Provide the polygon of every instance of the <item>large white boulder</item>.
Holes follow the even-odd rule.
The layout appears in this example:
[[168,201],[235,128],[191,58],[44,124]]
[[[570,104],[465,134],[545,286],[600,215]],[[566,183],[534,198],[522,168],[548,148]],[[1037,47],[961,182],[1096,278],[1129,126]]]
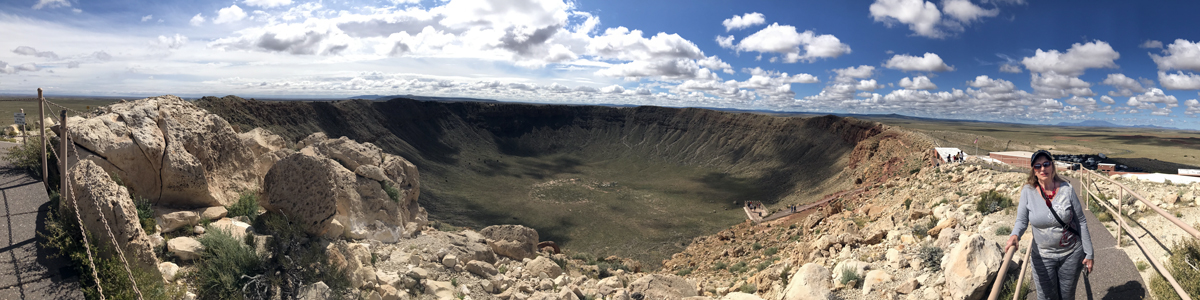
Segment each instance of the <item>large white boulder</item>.
[[799,268],[791,277],[787,286],[778,300],[825,300],[832,299],[831,285],[829,279],[831,275],[829,270],[819,264],[812,263],[808,263]]
[[[255,172],[256,158],[234,130],[225,120],[175,96],[167,95],[114,104],[105,108],[105,113],[89,118],[73,117],[68,121],[71,138],[78,147],[78,158],[75,151],[69,151],[72,163],[80,159],[93,161],[107,173],[117,175],[135,195],[146,198],[159,205],[188,208],[197,207],[226,206],[237,200],[238,191],[258,189],[262,174]],[[61,125],[53,129],[61,134]]]
[[531,228],[519,225],[494,225],[485,228],[479,232],[486,238],[487,243],[497,255],[508,257],[516,260],[520,260],[526,258],[534,258],[537,251],[536,246],[539,241],[539,236],[537,231]]
[[652,274],[641,277],[628,285],[629,290],[634,293],[640,293],[647,299],[654,299],[675,300],[698,295],[695,284],[691,281],[682,277],[674,275]]
[[[91,161],[84,161],[75,165],[69,172],[72,181],[70,196],[63,196],[59,212],[66,213],[71,210],[74,203],[87,231],[93,236],[99,244],[100,253],[107,257],[113,257],[117,254],[113,250],[113,238],[129,260],[147,270],[157,270],[157,258],[154,252],[152,241],[142,228],[136,208],[127,190],[116,184],[104,170]],[[111,229],[112,237],[110,237],[106,227]]]
[[[419,186],[416,167],[403,158],[383,152],[371,143],[359,143],[346,139],[329,139],[317,132],[300,142],[306,147],[299,152],[288,155],[274,164],[265,176],[260,204],[269,211],[281,212],[298,221],[312,234],[326,233],[330,236],[344,236],[357,239],[372,239],[390,243],[415,235],[427,220],[427,212],[418,205]],[[337,220],[343,233],[327,233],[333,220]],[[372,170],[357,173],[349,168]]]
[[948,255],[942,266],[946,280],[946,288],[950,293],[951,300],[977,300],[981,299],[992,281],[996,276],[1003,257],[1001,249],[997,243],[989,241],[977,234],[971,234],[970,236],[964,237]]

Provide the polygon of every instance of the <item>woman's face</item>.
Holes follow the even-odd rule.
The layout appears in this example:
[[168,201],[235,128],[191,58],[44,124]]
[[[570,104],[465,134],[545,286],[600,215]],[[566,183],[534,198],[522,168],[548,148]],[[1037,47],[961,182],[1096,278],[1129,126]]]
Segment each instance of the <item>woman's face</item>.
[[1034,162],[1034,167],[1033,171],[1036,177],[1037,176],[1039,180],[1044,181],[1048,180],[1053,177],[1054,173],[1054,164],[1051,162],[1048,167],[1042,167],[1041,165],[1047,162],[1050,162],[1050,160],[1044,157],[1038,157]]

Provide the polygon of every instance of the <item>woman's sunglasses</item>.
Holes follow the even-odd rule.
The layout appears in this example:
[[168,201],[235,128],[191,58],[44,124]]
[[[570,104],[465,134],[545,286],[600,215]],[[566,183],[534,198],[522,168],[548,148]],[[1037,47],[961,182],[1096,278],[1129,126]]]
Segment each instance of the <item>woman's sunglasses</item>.
[[1033,169],[1036,169],[1049,167],[1053,166],[1053,162],[1050,161],[1046,161],[1042,163],[1034,163],[1032,166]]

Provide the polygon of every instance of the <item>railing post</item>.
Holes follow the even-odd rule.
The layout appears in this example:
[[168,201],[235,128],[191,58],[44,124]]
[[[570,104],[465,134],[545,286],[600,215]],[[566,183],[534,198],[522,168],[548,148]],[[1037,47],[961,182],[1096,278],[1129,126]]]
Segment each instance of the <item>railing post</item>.
[[67,145],[69,137],[68,135],[67,116],[67,110],[61,110],[61,122],[60,120],[61,127],[60,134],[61,150],[58,152],[60,161],[58,162],[60,169],[61,180],[60,183],[60,199],[70,199],[70,190],[68,182],[67,166],[69,161],[67,154]]
[[40,125],[41,153],[42,177],[42,182],[49,189],[48,182],[47,147],[46,149],[47,144],[45,123],[44,104],[43,89],[38,88],[39,118]]
[[[1116,217],[1117,222],[1119,222],[1117,225],[1124,224],[1123,207],[1123,194],[1124,190],[1119,188],[1118,189],[1118,198],[1117,211],[1118,215]],[[1123,226],[1118,226],[1117,244],[1117,248],[1121,247],[1122,234],[1123,230]]]
[[987,299],[990,300],[994,300],[998,297],[999,293],[1003,286],[1004,279],[1005,279],[1008,267],[1014,253],[1016,252],[1018,247],[1014,247],[1006,252],[1000,269],[996,278],[993,283],[991,291]]

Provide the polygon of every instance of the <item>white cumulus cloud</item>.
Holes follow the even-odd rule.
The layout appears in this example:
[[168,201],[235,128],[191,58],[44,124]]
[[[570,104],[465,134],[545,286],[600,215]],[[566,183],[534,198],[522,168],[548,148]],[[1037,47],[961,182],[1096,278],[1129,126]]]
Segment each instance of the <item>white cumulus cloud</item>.
[[1109,95],[1116,97],[1118,96],[1127,97],[1131,96],[1135,93],[1143,93],[1146,91],[1145,87],[1135,79],[1127,77],[1126,75],[1119,73],[1113,73],[1115,74],[1110,74],[1100,83],[1103,84],[1113,86],[1117,90],[1109,92]]
[[1170,44],[1163,52],[1163,56],[1152,54],[1149,55],[1157,65],[1159,69],[1164,71],[1173,69],[1182,70],[1200,71],[1200,42],[1193,42],[1182,39],[1177,39],[1174,43]]
[[1191,99],[1184,102],[1184,106],[1186,107],[1185,114],[1192,117],[1197,117],[1198,114],[1200,114],[1200,100],[1195,99]]
[[937,89],[937,87],[928,77],[924,76],[917,76],[912,78],[906,77],[900,80],[901,81],[897,84],[901,87],[905,89],[920,90],[930,90]]
[[963,23],[970,23],[978,19],[985,17],[996,17],[999,13],[999,8],[985,9],[972,3],[968,0],[945,0],[943,3],[943,9],[944,13]]
[[906,71],[942,72],[955,70],[954,68],[944,63],[942,59],[937,54],[931,53],[925,53],[923,56],[895,55],[884,64],[884,67]]
[[192,24],[192,26],[197,26],[204,25],[204,15],[202,14],[197,14],[194,16],[192,16],[192,20],[187,22],[189,23],[187,24]]
[[732,30],[741,29],[756,25],[764,24],[766,20],[763,14],[756,12],[751,13],[747,13],[741,16],[736,15],[729,19],[725,19],[722,23],[728,32]]
[[1001,64],[1000,67],[999,71],[1001,72],[1008,73],[1019,73],[1023,72],[1023,70],[1020,66],[1015,64],[1005,63],[1006,64]]
[[1193,90],[1200,89],[1200,75],[1179,71],[1174,74],[1159,71],[1158,74],[1159,82],[1163,88],[1170,90]]
[[942,16],[941,12],[934,3],[921,0],[878,0],[869,6],[870,13],[876,22],[884,22],[889,25],[893,22],[897,22],[905,24],[918,35],[935,38],[943,37],[946,34],[939,28],[938,24],[941,23]]
[[798,61],[812,62],[819,58],[835,58],[841,55],[850,53],[851,49],[848,45],[842,43],[837,37],[827,34],[819,35],[810,30],[802,32],[797,32],[795,26],[781,25],[775,23],[741,40],[735,48],[739,51],[751,51],[763,53],[779,53],[783,61],[787,63],[794,63]]
[[1117,66],[1114,61],[1120,57],[1119,53],[1112,48],[1108,43],[1101,41],[1095,41],[1084,44],[1076,43],[1064,53],[1054,50],[1045,51],[1038,49],[1033,57],[1025,57],[1021,62],[1026,68],[1033,72],[1053,72],[1064,75],[1079,76],[1088,68],[1116,68]]
[[177,33],[172,36],[168,36],[160,35],[154,43],[156,45],[170,49],[177,49],[181,47],[187,43],[189,39],[187,37]]
[[218,12],[218,15],[213,21],[214,24],[220,24],[234,22],[244,19],[247,15],[244,10],[243,10],[235,4],[229,7],[220,9]]
[[1163,43],[1161,41],[1155,40],[1147,40],[1138,46],[1141,48],[1152,49],[1159,49],[1163,47]]

